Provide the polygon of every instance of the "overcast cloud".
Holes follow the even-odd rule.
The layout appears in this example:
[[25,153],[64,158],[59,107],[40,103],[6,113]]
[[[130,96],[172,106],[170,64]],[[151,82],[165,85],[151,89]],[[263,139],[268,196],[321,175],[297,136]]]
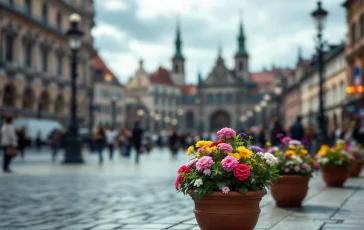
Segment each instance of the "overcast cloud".
[[[171,69],[171,58],[174,54],[174,45],[177,15],[180,15],[183,49],[183,53],[186,59],[186,68],[187,82],[192,83],[196,82],[198,69],[205,78],[216,61],[218,44],[221,43],[223,48],[223,56],[228,67],[233,69],[233,58],[238,46],[237,39],[239,25],[240,11],[243,11],[243,22],[247,40],[247,49],[250,56],[250,72],[260,71],[265,67],[270,67],[274,64],[283,67],[293,67],[297,59],[297,49],[301,45],[304,58],[312,56],[314,49],[314,42],[313,37],[316,31],[310,14],[316,7],[316,0],[157,0],[95,0],[96,26],[93,30],[95,45],[101,56],[107,64],[124,84],[136,71],[140,57],[144,60],[145,69],[149,72],[155,71],[160,65],[166,68]],[[346,25],[345,10],[342,6],[343,0],[323,0],[323,7],[330,12],[323,37],[330,43],[339,43],[345,40],[347,31]]]

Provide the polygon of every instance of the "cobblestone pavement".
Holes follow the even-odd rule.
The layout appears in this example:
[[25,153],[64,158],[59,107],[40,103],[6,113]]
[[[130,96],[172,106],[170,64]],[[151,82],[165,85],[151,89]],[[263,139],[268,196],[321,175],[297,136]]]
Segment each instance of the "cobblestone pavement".
[[[135,166],[131,160],[117,158],[112,162],[107,162],[103,165],[97,165],[97,155],[85,154],[87,163],[83,165],[71,166],[51,163],[49,154],[29,154],[25,160],[16,159],[13,165],[14,174],[8,175],[0,174],[0,230],[49,230],[53,229],[76,230],[144,229],[199,229],[196,222],[192,211],[193,205],[191,198],[175,192],[173,185],[178,167],[187,161],[188,157],[180,155],[178,160],[172,161],[168,152],[164,151],[155,151],[148,155],[142,156],[140,165]],[[310,182],[310,190],[302,208],[276,208],[269,194],[264,197],[261,203],[262,211],[256,229],[290,230],[334,229],[364,229],[364,177],[349,180],[344,188],[325,188],[320,175],[316,175]]]

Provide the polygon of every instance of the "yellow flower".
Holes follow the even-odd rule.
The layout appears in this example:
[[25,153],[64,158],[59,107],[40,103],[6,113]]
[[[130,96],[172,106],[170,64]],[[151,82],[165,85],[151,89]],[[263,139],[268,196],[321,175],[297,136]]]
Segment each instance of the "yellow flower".
[[196,147],[199,148],[205,148],[205,149],[211,146],[212,142],[210,141],[206,141],[200,140],[202,141],[198,141],[196,144]]
[[187,151],[187,155],[190,156],[190,155],[194,150],[194,146],[189,146],[188,150]]
[[214,147],[210,147],[206,149],[207,153],[213,152],[217,150],[217,146],[212,146]]
[[297,148],[293,145],[292,145],[287,146],[291,149],[295,149]]
[[320,149],[318,152],[318,155],[321,156],[325,156],[327,152],[328,151],[324,149]]
[[196,155],[196,157],[200,157],[200,152],[197,152]]
[[291,155],[296,155],[296,152],[292,150],[288,150],[284,153],[286,154]]
[[305,149],[301,149],[301,153],[304,155],[307,155],[308,151]]
[[253,154],[253,152],[246,148],[247,147],[241,146],[237,148],[237,150],[239,153],[240,157],[245,158],[251,158]]
[[271,146],[271,143],[270,142],[266,142],[266,146],[269,147]]
[[233,156],[236,160],[240,160],[241,158],[239,154],[240,153],[228,153],[229,156]]

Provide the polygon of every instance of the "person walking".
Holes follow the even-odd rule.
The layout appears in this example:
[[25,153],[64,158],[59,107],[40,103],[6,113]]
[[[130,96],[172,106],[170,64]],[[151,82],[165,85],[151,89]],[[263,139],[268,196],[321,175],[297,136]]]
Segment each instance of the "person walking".
[[99,157],[99,162],[100,164],[103,163],[103,151],[105,147],[106,140],[106,136],[104,128],[100,125],[99,125],[94,136],[95,147]]
[[265,146],[266,144],[266,138],[265,127],[263,126],[261,127],[260,127],[258,135],[258,142],[260,146]]
[[136,151],[136,155],[135,162],[137,165],[139,162],[139,157],[142,145],[143,130],[142,129],[140,126],[140,122],[138,120],[136,123],[135,121],[134,127],[132,131],[132,143]]
[[169,147],[171,151],[172,157],[172,159],[176,159],[177,158],[178,146],[178,140],[179,142],[178,136],[176,130],[176,128],[174,127],[169,131],[171,131],[169,139]]
[[274,118],[276,119],[273,119],[273,129],[271,130],[270,137],[271,145],[274,146],[279,146],[279,145],[281,142],[280,138],[276,135],[281,134],[286,135],[286,133],[282,127],[278,118]]
[[25,150],[25,149],[27,145],[26,131],[24,126],[22,126],[18,131],[17,133],[18,147],[19,152],[22,160],[23,158],[24,160]]
[[57,154],[59,149],[60,149],[62,142],[62,134],[59,129],[55,129],[51,134],[49,140],[50,138],[50,144],[52,151],[52,161],[53,163],[56,159]]
[[109,159],[112,160],[113,158],[113,156],[114,146],[117,140],[118,135],[118,131],[111,127],[106,132],[106,141],[109,152]]
[[11,116],[7,117],[4,124],[2,125],[1,130],[1,146],[3,150],[3,169],[4,173],[10,173],[12,172],[9,167],[12,159],[16,154],[17,141],[15,128],[13,124],[13,118],[14,117]]
[[37,133],[36,140],[35,139],[36,148],[39,152],[41,149],[42,143],[41,136],[41,132],[40,129]]
[[303,126],[301,122],[302,118],[301,116],[297,116],[296,122],[292,125],[291,130],[291,138],[294,140],[299,140],[299,141],[303,140],[305,133]]

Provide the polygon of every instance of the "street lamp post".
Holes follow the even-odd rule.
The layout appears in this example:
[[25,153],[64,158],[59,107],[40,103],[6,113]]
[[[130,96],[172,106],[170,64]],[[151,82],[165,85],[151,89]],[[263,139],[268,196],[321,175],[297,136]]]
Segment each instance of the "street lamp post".
[[322,6],[321,1],[318,1],[316,10],[312,12],[312,16],[315,20],[317,27],[318,31],[317,36],[317,43],[318,43],[316,48],[318,55],[318,62],[319,84],[319,114],[318,118],[319,128],[319,143],[320,145],[326,143],[328,143],[328,139],[326,129],[326,125],[324,111],[324,94],[323,90],[324,80],[324,73],[323,52],[323,48],[324,44],[322,38],[322,32],[328,12],[322,8]]
[[283,90],[281,86],[277,85],[274,89],[274,93],[276,97],[276,111],[277,117],[279,120],[280,116],[280,111],[281,95]]
[[267,103],[264,99],[263,101],[261,101],[260,105],[262,108],[262,117],[263,121],[262,123],[264,128],[266,128],[267,123],[266,120],[266,109]]
[[65,156],[64,163],[84,163],[82,156],[81,149],[81,141],[78,130],[77,111],[77,101],[76,97],[77,89],[77,81],[76,83],[77,75],[77,63],[78,65],[77,54],[81,47],[82,43],[83,32],[79,30],[79,24],[82,18],[77,14],[72,14],[69,18],[70,23],[71,27],[66,34],[68,38],[69,44],[71,51],[71,112],[69,129],[65,141]]

